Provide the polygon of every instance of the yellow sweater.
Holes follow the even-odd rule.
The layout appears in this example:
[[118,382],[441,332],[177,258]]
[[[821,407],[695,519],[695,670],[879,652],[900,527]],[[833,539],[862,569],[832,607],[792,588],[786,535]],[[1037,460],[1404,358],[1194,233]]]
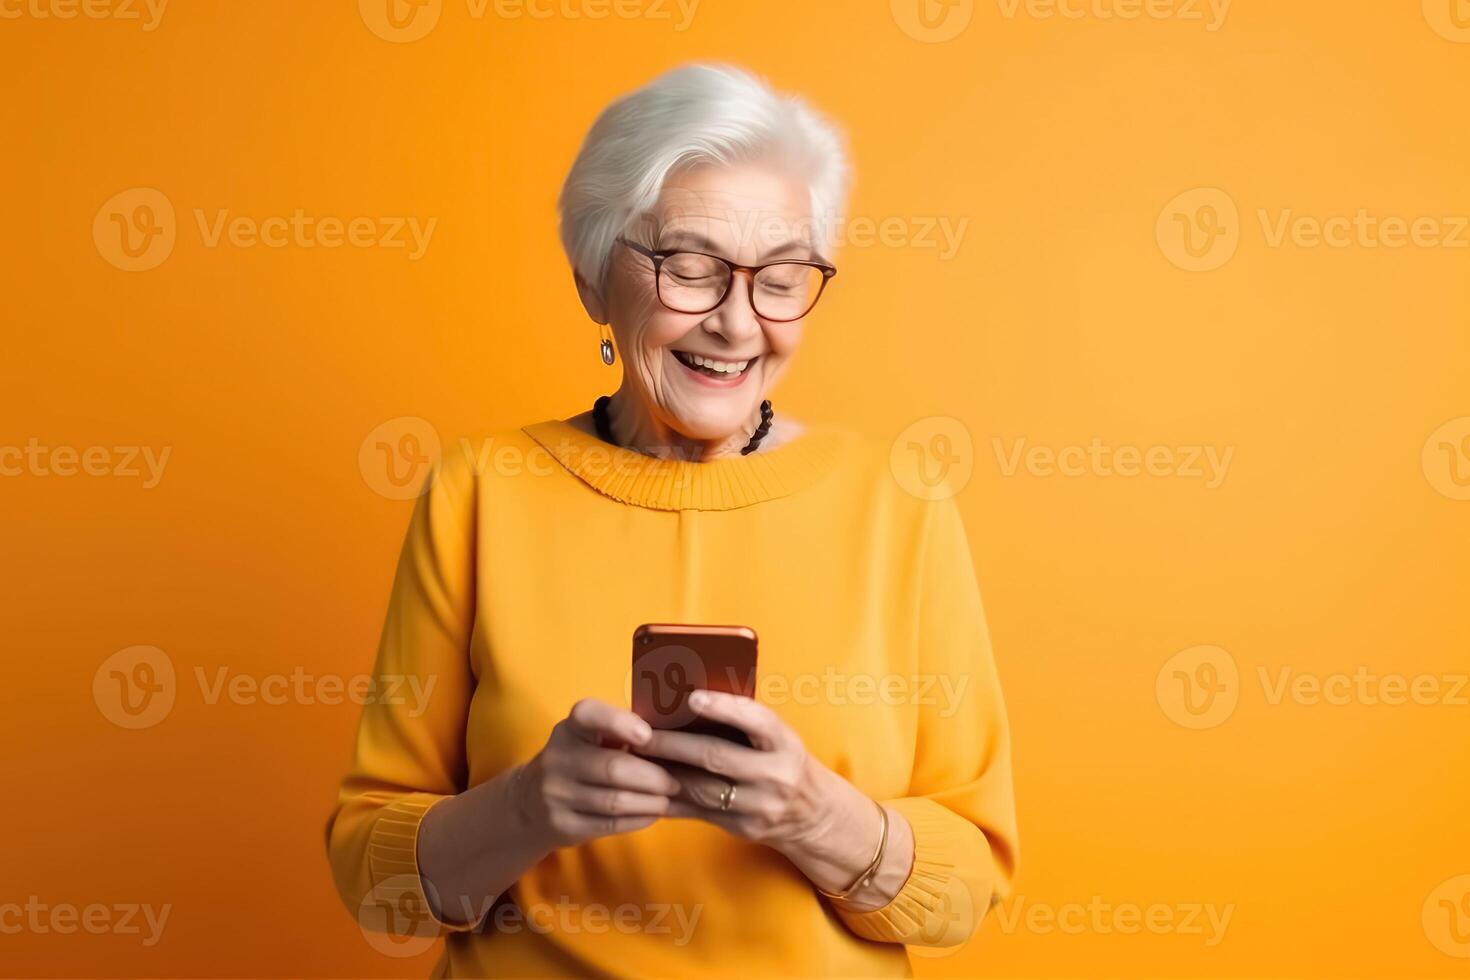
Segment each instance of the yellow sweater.
[[[902,489],[919,486],[885,448],[842,430],[816,426],[773,450],[704,463],[658,460],[605,444],[562,421],[548,421],[449,449],[416,506],[400,559],[376,663],[385,696],[363,708],[354,759],[326,835],[335,884],[365,928],[397,935],[374,941],[410,952],[447,937],[436,976],[903,976],[911,973],[903,944],[945,947],[964,940],[1009,886],[1017,854],[1007,723],[964,529],[952,500],[926,501]],[[744,624],[760,636],[757,695],[793,727],[816,758],[868,795],[903,812],[915,835],[913,873],[890,905],[864,914],[836,909],[784,857],[698,820],[664,820],[646,829],[557,851],[528,871],[475,928],[444,925],[427,914],[415,858],[417,828],[428,807],[533,756],[578,698],[628,705],[632,630],[642,622]]]

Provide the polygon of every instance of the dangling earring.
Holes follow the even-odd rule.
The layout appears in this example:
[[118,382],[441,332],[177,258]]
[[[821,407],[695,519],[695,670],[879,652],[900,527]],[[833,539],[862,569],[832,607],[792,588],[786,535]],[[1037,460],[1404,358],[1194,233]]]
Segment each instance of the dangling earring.
[[602,337],[600,341],[600,353],[601,359],[605,365],[611,366],[615,363],[616,357],[613,343],[611,337],[610,332],[605,324],[601,328]]

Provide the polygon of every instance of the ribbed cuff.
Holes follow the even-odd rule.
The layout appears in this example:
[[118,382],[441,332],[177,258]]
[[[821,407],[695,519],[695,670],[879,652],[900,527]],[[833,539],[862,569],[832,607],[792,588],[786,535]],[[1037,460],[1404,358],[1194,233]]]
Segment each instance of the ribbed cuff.
[[405,921],[409,932],[416,937],[474,930],[479,922],[453,923],[442,921],[436,912],[440,907],[437,900],[431,901],[417,862],[417,846],[419,831],[424,817],[433,805],[451,797],[425,793],[413,793],[400,798],[385,806],[374,822],[368,844],[368,865],[372,883],[372,896],[375,902],[401,912],[391,920],[401,924],[395,931],[402,932]]
[[923,946],[952,946],[966,941],[990,905],[990,888],[987,882],[984,894],[975,894],[976,886],[956,874],[957,848],[974,845],[972,835],[963,833],[963,828],[975,829],[968,821],[932,800],[916,797],[883,801],[883,805],[903,814],[912,829],[914,844],[913,866],[906,883],[887,905],[868,912],[837,908],[837,913],[855,934],[874,941]]

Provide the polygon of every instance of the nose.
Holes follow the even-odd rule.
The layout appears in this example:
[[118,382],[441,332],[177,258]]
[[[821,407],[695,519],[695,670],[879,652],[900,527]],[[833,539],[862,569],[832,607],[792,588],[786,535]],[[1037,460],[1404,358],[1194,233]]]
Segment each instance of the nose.
[[708,332],[716,333],[733,343],[745,340],[760,333],[762,328],[752,304],[753,276],[743,271],[735,271],[725,299],[705,320],[704,327]]

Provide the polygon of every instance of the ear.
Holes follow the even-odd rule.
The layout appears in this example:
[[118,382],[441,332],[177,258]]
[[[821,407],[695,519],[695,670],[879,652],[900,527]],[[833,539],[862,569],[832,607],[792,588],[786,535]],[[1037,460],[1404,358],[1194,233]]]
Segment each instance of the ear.
[[596,323],[606,325],[609,321],[606,304],[602,293],[587,282],[580,272],[574,271],[574,279],[579,297],[589,317]]

